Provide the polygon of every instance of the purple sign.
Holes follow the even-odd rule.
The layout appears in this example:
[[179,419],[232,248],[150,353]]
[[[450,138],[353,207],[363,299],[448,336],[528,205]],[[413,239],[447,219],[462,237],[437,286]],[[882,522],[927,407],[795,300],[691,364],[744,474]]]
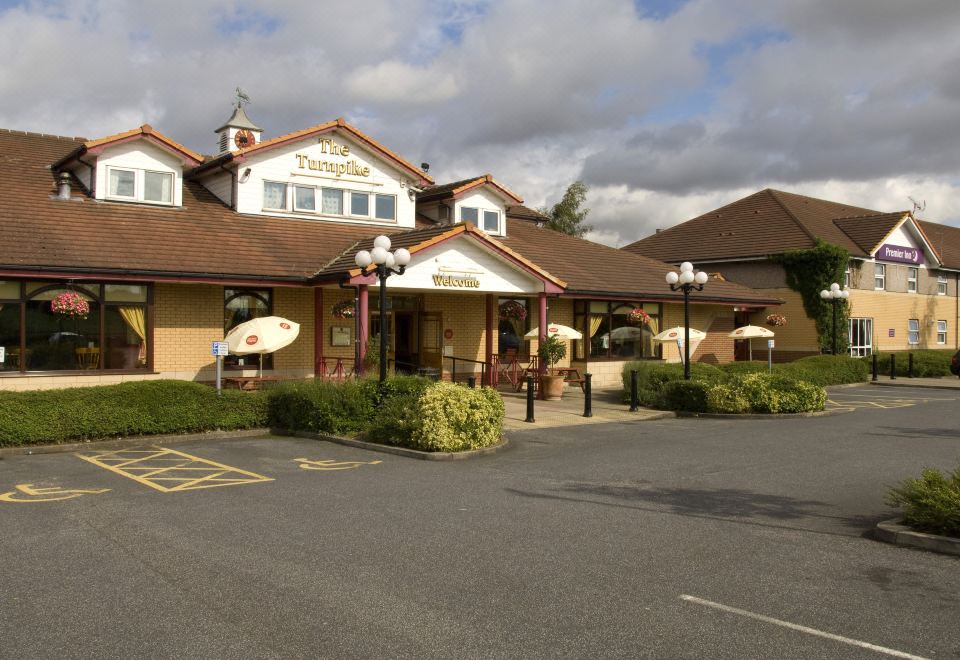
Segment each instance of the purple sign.
[[924,255],[922,251],[914,248],[899,246],[888,244],[882,244],[875,254],[876,259],[884,261],[893,261],[914,264],[924,264]]

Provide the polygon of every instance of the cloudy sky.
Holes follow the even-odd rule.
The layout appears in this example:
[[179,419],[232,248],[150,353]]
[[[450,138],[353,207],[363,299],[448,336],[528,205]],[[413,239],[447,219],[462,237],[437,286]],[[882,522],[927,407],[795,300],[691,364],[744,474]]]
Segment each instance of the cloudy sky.
[[572,180],[583,179],[590,187],[592,239],[619,246],[769,186],[887,211],[912,208],[909,196],[928,205],[919,217],[960,225],[960,3],[955,0],[462,0],[266,1],[128,0],[0,1],[0,128],[98,137],[148,123],[196,151],[214,151],[214,130],[230,115],[235,87],[241,86],[253,100],[247,112],[270,137],[342,116],[414,162],[428,162],[438,183],[489,172],[535,207],[556,202]]

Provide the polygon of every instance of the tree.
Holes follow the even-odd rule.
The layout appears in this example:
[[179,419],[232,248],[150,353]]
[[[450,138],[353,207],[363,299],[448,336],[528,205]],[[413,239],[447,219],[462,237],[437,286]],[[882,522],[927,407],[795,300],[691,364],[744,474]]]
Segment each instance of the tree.
[[589,208],[581,208],[585,201],[588,187],[580,180],[574,182],[568,187],[561,200],[550,209],[542,208],[538,210],[551,219],[547,225],[550,229],[576,237],[581,237],[594,228],[590,225],[582,224],[589,212]]

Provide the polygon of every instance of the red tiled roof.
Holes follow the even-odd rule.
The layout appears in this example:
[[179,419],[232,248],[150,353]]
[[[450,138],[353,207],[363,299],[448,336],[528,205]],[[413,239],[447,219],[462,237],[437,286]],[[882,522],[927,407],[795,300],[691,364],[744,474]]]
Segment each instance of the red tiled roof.
[[505,196],[518,204],[523,202],[522,198],[494,180],[491,174],[485,174],[481,176],[449,183],[432,186],[425,189],[418,196],[418,201],[423,202],[446,198],[455,198],[472,189],[485,185],[489,185],[497,189]]
[[108,145],[142,137],[150,140],[169,150],[179,154],[181,158],[191,166],[197,165],[204,161],[204,156],[187,148],[164,135],[148,124],[144,124],[137,128],[116,134],[92,140],[85,140],[78,148],[62,157],[51,166],[56,167],[83,153],[100,150]]
[[834,221],[838,228],[853,241],[864,253],[871,254],[898,225],[909,212],[899,212],[849,218],[841,218]]

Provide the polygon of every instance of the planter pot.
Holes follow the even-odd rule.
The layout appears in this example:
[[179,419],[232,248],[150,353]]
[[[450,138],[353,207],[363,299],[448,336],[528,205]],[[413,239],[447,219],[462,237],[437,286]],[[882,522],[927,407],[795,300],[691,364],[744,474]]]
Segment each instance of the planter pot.
[[558,400],[562,398],[564,383],[564,378],[560,375],[541,375],[541,384],[544,400]]

